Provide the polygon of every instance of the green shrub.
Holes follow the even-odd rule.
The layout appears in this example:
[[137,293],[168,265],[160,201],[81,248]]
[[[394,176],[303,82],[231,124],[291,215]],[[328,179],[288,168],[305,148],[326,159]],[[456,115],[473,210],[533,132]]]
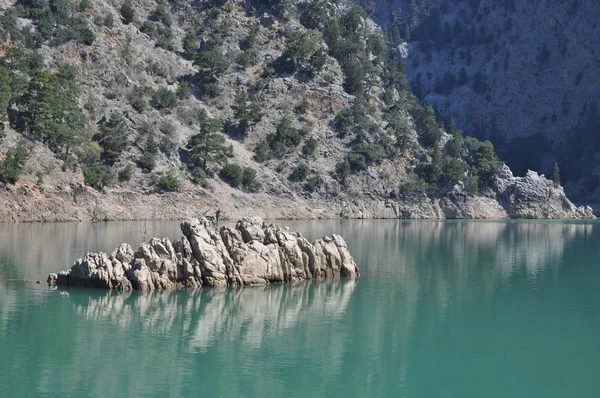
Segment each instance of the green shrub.
[[310,103],[305,97],[299,104],[295,106],[294,110],[294,114],[295,113],[299,115],[303,115],[307,113]]
[[254,190],[254,189],[256,185],[256,181],[257,171],[254,169],[250,167],[245,167],[243,170],[242,186],[246,189],[250,190]]
[[307,28],[312,29],[325,30],[329,22],[329,13],[332,6],[327,1],[321,0],[315,0],[304,4],[303,12],[300,16],[300,22]]
[[269,143],[267,140],[263,139],[258,142],[254,150],[255,156],[254,154],[254,159],[258,162],[264,162],[270,159],[271,155],[270,150]]
[[311,136],[305,142],[302,148],[302,152],[304,156],[309,157],[313,156],[315,153],[317,148],[318,142],[316,138]]
[[144,112],[147,108],[148,104],[142,93],[138,93],[134,92],[130,94],[129,98],[129,102],[132,107],[136,112],[140,113]]
[[181,185],[181,182],[175,170],[172,169],[167,171],[164,175],[160,177],[157,183],[158,187],[164,191],[171,192],[178,191]]
[[193,181],[202,187],[206,189],[210,187],[205,171],[199,168],[193,168],[191,171],[191,177]]
[[133,172],[133,168],[131,164],[129,164],[123,168],[118,174],[118,180],[122,182],[124,181],[128,181],[131,179]]
[[343,161],[337,163],[334,170],[334,174],[337,181],[344,185],[347,183],[347,180],[350,175],[351,171],[350,165],[348,161],[347,160],[343,160]]
[[443,178],[452,184],[456,184],[460,181],[463,181],[465,177],[465,173],[467,172],[468,166],[463,160],[454,158],[449,158],[445,163],[443,170]]
[[315,192],[319,190],[323,183],[323,182],[322,178],[318,175],[311,175],[307,180],[305,185],[305,189],[311,192]]
[[346,161],[349,166],[350,170],[355,173],[362,171],[367,169],[367,163],[366,159],[364,155],[359,153],[350,153],[346,155]]
[[266,0],[266,4],[270,7],[274,14],[277,17],[285,20],[292,11],[294,6],[292,0]]
[[354,146],[353,151],[355,155],[359,155],[363,157],[365,162],[367,165],[376,164],[380,163],[388,156],[384,147],[376,143],[364,144],[361,143]]
[[319,31],[308,29],[299,29],[294,31],[286,37],[286,47],[278,64],[284,66],[282,72],[293,72],[299,69],[305,69],[309,71],[316,72],[320,71],[324,63],[324,59],[319,62],[315,62],[321,53],[320,49],[321,35]]
[[200,88],[200,91],[203,98],[208,99],[212,99],[217,97],[221,94],[221,90],[219,86],[216,82],[210,82],[206,83],[203,83]]
[[115,178],[114,173],[112,169],[100,163],[94,163],[83,168],[84,178],[84,183],[87,185],[99,190],[102,190],[104,187],[109,186],[113,183]]
[[240,65],[246,67],[248,67],[256,64],[258,60],[259,55],[257,50],[253,48],[249,48],[241,53],[238,58],[237,60]]
[[134,8],[133,8],[130,0],[126,0],[122,6],[120,8],[120,13],[122,17],[124,24],[129,24],[134,21],[135,16],[135,12]]
[[94,163],[100,162],[103,150],[99,143],[96,141],[91,141],[84,144],[79,152],[79,160],[82,164],[86,165],[90,165]]
[[415,174],[428,184],[435,184],[438,180],[438,176],[436,168],[433,163],[419,163],[415,168]]
[[6,183],[15,184],[19,179],[28,158],[27,150],[25,145],[25,141],[20,141],[16,147],[10,148],[7,150],[5,159],[0,162],[0,181]]
[[190,85],[186,82],[180,81],[178,84],[177,90],[176,91],[176,95],[178,99],[183,100],[187,98],[191,95],[191,90]]
[[163,48],[167,50],[172,51],[173,49],[173,45],[172,41],[173,37],[173,32],[170,26],[167,26],[160,23],[148,20],[144,22],[140,28],[140,31],[146,34],[152,38],[155,42],[155,46]]
[[90,0],[81,0],[78,5],[78,11],[83,12],[87,10],[89,8],[90,4]]
[[108,13],[103,20],[102,24],[107,27],[109,28],[113,28],[114,26],[114,18],[112,13]]
[[152,171],[156,165],[155,154],[147,152],[145,152],[139,157],[137,162],[139,167],[143,170],[142,171],[147,173]]
[[160,139],[158,145],[161,152],[168,156],[171,156],[175,151],[177,147],[177,146],[173,140],[172,140],[168,137],[165,136]]
[[274,134],[269,134],[267,137],[271,151],[277,156],[282,156],[286,154],[290,148],[293,148],[299,145],[302,139],[302,133],[293,127],[290,119],[286,117],[282,118],[277,126]]
[[401,199],[410,200],[422,200],[423,195],[427,194],[430,188],[427,183],[420,179],[413,179],[412,181],[408,181],[403,183],[399,185],[398,190],[399,195]]
[[170,12],[167,7],[164,3],[162,4],[159,3],[156,8],[150,16],[150,19],[154,21],[162,23],[165,27],[170,27],[172,23]]
[[231,107],[234,117],[237,121],[239,127],[243,134],[246,134],[247,130],[261,121],[263,116],[261,107],[259,103],[253,101],[249,103],[247,96],[243,92],[239,92],[235,98],[234,103]]
[[366,98],[361,97],[357,97],[351,107],[344,109],[337,114],[334,121],[339,136],[343,138],[350,134],[363,135],[367,132],[372,131],[376,126],[373,122],[370,116],[375,113],[375,109],[371,106]]
[[158,110],[167,109],[174,107],[177,102],[177,97],[175,93],[167,88],[163,87],[156,90],[153,94],[150,102],[153,107]]
[[87,45],[92,45],[95,39],[95,35],[92,30],[87,27],[88,26],[84,26],[79,28],[77,32],[78,32],[77,37],[78,35],[77,41]]
[[244,178],[244,173],[243,169],[239,165],[232,163],[227,163],[222,168],[219,173],[219,177],[230,185],[236,188],[242,186]]
[[471,195],[476,195],[478,194],[480,189],[479,182],[478,178],[475,176],[470,176],[466,177],[464,182],[465,186],[465,190]]
[[303,163],[299,163],[294,169],[288,177],[289,181],[304,181],[308,175],[309,169],[307,165]]
[[265,161],[273,157],[283,157],[292,149],[296,147],[301,143],[303,136],[306,132],[293,127],[290,119],[284,116],[277,125],[275,133],[269,134],[265,140],[260,141],[255,148],[255,159],[260,162]]

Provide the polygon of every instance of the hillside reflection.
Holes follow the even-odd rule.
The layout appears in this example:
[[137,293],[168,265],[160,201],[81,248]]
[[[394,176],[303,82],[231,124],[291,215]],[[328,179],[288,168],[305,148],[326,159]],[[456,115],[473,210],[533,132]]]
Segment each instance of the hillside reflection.
[[[48,273],[67,268],[77,259],[89,252],[98,251],[110,252],[121,243],[126,242],[135,245],[153,236],[166,236],[172,238],[177,238],[181,235],[178,221],[143,221],[141,222],[63,223],[46,223],[0,224],[0,278],[29,279],[45,279]],[[19,265],[7,270],[9,264]]]
[[360,268],[380,272],[404,272],[406,266],[416,266],[425,261],[439,260],[449,264],[459,262],[465,265],[478,263],[482,261],[500,267],[499,271],[507,276],[512,272],[523,270],[532,274],[560,259],[566,246],[573,240],[589,237],[600,224],[593,222],[551,222],[537,221],[533,222],[485,221],[440,221],[344,220],[340,221],[307,221],[291,222],[292,228],[301,230],[310,238],[317,238],[323,231],[341,233],[348,242],[353,254],[364,262]]

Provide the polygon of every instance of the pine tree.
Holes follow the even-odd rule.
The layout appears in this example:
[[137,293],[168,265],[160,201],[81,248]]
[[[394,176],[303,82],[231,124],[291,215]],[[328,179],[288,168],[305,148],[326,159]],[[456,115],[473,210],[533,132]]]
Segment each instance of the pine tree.
[[48,144],[55,153],[63,152],[63,160],[67,159],[71,149],[88,140],[90,135],[85,117],[77,101],[79,90],[75,81],[74,71],[67,67],[61,67],[58,72],[54,74],[44,71],[39,71],[33,75],[21,100],[26,109],[21,116],[22,120],[27,127],[30,134]]
[[182,47],[184,51],[184,54],[186,58],[191,60],[195,58],[199,45],[198,41],[197,41],[195,33],[193,29],[188,29],[183,39],[182,43]]
[[222,128],[221,122],[217,119],[209,118],[204,111],[203,118],[200,124],[200,132],[192,136],[189,140],[186,147],[188,149],[194,165],[200,168],[204,171],[208,170],[208,165],[213,162],[220,163],[226,158],[231,148],[226,145],[226,139],[220,132]]
[[129,145],[127,134],[127,124],[122,114],[117,112],[111,113],[109,120],[103,119],[101,123],[100,130],[94,138],[103,149],[101,158],[106,164],[110,166],[114,165],[123,151],[126,150]]
[[242,91],[235,96],[234,104],[231,107],[233,111],[234,117],[238,122],[239,127],[245,133],[247,129],[256,124],[259,123],[262,118],[262,111],[260,105],[256,102],[249,102],[247,97]]
[[12,97],[12,91],[10,83],[12,79],[10,70],[5,67],[0,65],[0,132],[3,128],[4,124],[7,120],[7,111],[10,101]]
[[221,53],[220,49],[216,48],[208,51],[202,51],[197,54],[195,59],[194,64],[204,71],[208,70],[208,77],[214,81],[218,77],[222,75],[226,72],[229,67],[229,62],[227,58]]
[[554,187],[558,188],[559,187],[561,183],[560,178],[560,172],[559,167],[557,162],[555,162],[553,166],[552,176],[552,180],[554,184]]

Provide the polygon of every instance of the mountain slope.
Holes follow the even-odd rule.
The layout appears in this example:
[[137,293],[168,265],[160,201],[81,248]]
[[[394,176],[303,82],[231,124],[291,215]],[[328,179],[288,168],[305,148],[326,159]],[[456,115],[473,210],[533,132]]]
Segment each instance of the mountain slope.
[[[253,212],[264,217],[399,217],[422,218],[589,217],[589,210],[575,208],[553,183],[532,175],[521,181],[502,168],[490,143],[464,137],[453,127],[440,126],[431,108],[422,107],[408,89],[399,53],[387,46],[385,38],[360,7],[349,8],[318,1],[295,4],[287,1],[257,2],[181,2],[157,3],[147,0],[113,4],[98,0],[72,3],[68,0],[7,4],[1,15],[0,87],[5,81],[2,107],[6,124],[1,145],[6,157],[0,168],[4,189],[0,195],[3,220],[44,220],[181,218],[220,208],[231,218]],[[524,186],[533,187],[535,199],[522,198]]]

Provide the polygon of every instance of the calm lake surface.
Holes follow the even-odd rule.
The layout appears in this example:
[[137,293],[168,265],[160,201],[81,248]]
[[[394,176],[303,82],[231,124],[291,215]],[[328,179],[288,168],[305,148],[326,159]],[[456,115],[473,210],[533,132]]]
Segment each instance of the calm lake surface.
[[[334,232],[344,235],[363,275],[357,280],[340,280],[237,289],[205,289],[194,293],[186,292],[142,294],[73,289],[49,290],[44,280],[49,272],[70,268],[72,261],[87,251],[111,250],[122,241],[139,242],[153,235],[177,238],[180,234],[177,222],[143,222],[0,225],[0,397],[44,397],[190,397],[201,396],[244,397],[306,397],[331,396],[386,397],[594,397],[600,390],[600,223],[381,221],[318,221],[282,222],[312,239]],[[43,281],[39,285],[22,279]]]

